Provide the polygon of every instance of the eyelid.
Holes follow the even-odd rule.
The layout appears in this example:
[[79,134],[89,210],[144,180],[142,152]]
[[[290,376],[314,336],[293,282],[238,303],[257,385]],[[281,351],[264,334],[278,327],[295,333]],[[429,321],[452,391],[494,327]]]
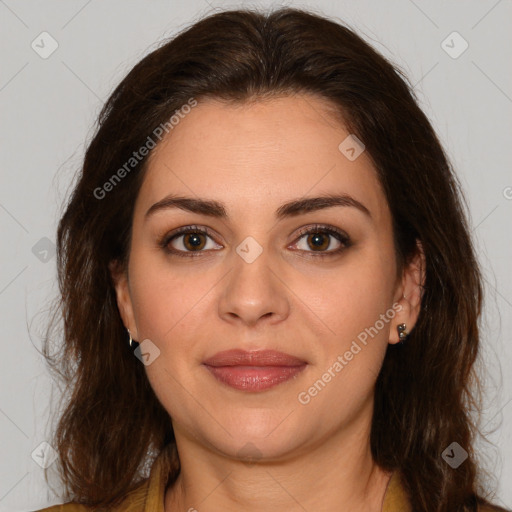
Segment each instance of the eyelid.
[[[311,251],[297,250],[303,252],[316,257],[327,257],[338,254],[345,249],[351,246],[352,242],[348,234],[339,228],[328,224],[320,224],[315,224],[306,226],[300,229],[291,245],[295,245],[306,235],[319,232],[335,237],[343,246],[339,249],[324,251]],[[206,235],[215,241],[215,235],[211,229],[205,226],[191,225],[187,225],[176,229],[160,237],[158,241],[159,246],[170,255],[174,255],[188,257],[195,257],[199,256],[203,253],[211,252],[211,250],[189,251],[184,251],[167,248],[172,240],[188,233],[200,233]]]
[[199,256],[204,253],[209,251],[184,251],[167,248],[172,240],[188,233],[199,233],[207,235],[215,241],[215,236],[212,230],[208,227],[195,225],[188,225],[176,229],[164,234],[158,241],[158,246],[162,248],[166,252],[171,255],[190,257],[194,257]]
[[352,240],[346,232],[330,224],[318,224],[306,226],[299,231],[293,244],[296,245],[303,236],[315,233],[325,233],[329,236],[336,238],[341,245],[339,249],[324,251],[307,251],[299,250],[300,252],[304,252],[308,257],[319,258],[339,255],[343,251],[352,245]]
[[348,240],[350,240],[349,235],[341,229],[329,224],[316,223],[316,224],[306,226],[300,229],[297,235],[298,238],[300,238],[306,234],[317,232],[324,232],[332,234],[337,234],[341,238]]

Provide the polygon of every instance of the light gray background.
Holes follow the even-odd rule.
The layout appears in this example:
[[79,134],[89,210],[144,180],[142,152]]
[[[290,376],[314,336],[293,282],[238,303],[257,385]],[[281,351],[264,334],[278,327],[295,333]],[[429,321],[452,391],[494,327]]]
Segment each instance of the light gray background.
[[[0,69],[1,143],[0,221],[1,225],[0,310],[2,315],[0,372],[2,383],[0,390],[0,511],[28,511],[61,501],[46,489],[42,470],[30,456],[34,449],[47,438],[51,384],[41,358],[37,352],[49,302],[56,292],[55,258],[51,253],[58,218],[73,174],[80,164],[86,142],[91,138],[93,123],[104,100],[129,69],[162,39],[212,11],[244,5],[259,6],[278,5],[270,2],[237,4],[219,0],[196,0],[187,2],[106,0],[30,1],[0,0],[0,37],[3,50]],[[446,1],[335,1],[319,0],[308,3],[290,2],[286,5],[312,7],[321,13],[341,19],[406,71],[420,98],[421,103],[445,145],[459,175],[469,203],[472,227],[486,281],[486,301],[483,335],[487,398],[483,423],[491,444],[480,445],[486,467],[494,476],[500,503],[512,506],[512,433],[512,350],[511,339],[512,297],[510,224],[512,209],[511,143],[512,77],[512,32],[510,26],[512,7],[510,0]],[[56,51],[44,60],[30,45],[45,30],[59,43]],[[450,57],[440,44],[456,30],[470,46],[457,58]],[[461,41],[450,37],[445,44],[452,46],[452,53],[462,48]]]

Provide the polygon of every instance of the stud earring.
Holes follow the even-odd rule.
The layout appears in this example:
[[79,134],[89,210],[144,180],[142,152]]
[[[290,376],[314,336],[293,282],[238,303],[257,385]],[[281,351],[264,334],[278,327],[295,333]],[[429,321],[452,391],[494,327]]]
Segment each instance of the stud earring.
[[138,347],[139,345],[140,344],[136,341],[132,339],[132,336],[129,329],[127,329],[129,336],[129,344],[132,349],[134,349]]
[[397,326],[397,329],[400,342],[404,342],[407,338],[409,333],[406,330],[406,324],[404,323],[402,323]]

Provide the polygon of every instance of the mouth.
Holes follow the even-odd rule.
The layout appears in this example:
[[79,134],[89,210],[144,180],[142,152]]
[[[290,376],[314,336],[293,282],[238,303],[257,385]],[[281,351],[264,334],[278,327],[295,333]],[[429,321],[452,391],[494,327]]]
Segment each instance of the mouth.
[[219,381],[235,389],[250,392],[262,391],[273,387],[294,377],[304,370],[307,365],[306,361],[291,355],[271,350],[265,350],[248,352],[241,350],[230,350],[218,353],[203,362],[207,370]]

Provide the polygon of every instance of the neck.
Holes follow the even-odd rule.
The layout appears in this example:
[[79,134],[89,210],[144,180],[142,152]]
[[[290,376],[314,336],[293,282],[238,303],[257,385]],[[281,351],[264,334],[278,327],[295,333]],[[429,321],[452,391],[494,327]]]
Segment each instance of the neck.
[[391,475],[376,465],[371,456],[369,445],[369,428],[361,430],[360,425],[354,425],[317,442],[315,446],[309,446],[291,456],[283,457],[278,460],[267,460],[263,457],[253,463],[233,459],[208,450],[194,439],[188,438],[185,433],[175,430],[181,468],[178,478],[165,492],[165,512],[183,511],[216,512],[220,510],[228,512],[243,510],[247,512],[257,512],[280,509],[290,512],[348,510],[355,512],[381,512],[385,491]]

